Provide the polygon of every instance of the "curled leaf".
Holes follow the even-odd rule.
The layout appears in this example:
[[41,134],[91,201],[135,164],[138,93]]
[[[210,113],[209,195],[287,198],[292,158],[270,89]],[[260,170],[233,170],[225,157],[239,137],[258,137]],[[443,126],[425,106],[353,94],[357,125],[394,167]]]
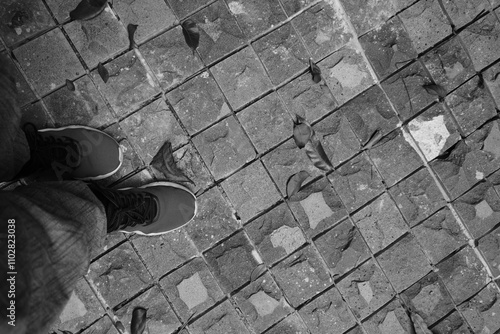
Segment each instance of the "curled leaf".
[[75,91],[75,89],[76,89],[74,84],[71,80],[67,79],[66,80],[66,85],[67,89],[71,91]]
[[141,334],[144,332],[146,325],[146,321],[147,321],[146,317],[147,311],[145,308],[141,307],[135,307],[132,313],[132,316],[130,328],[131,334]]
[[193,318],[196,313],[192,313],[194,314],[191,314],[185,322],[179,329],[176,333],[180,333],[187,325],[192,318]]
[[108,83],[107,82],[109,79],[109,73],[107,69],[99,61],[97,69],[100,76],[104,83]]
[[200,36],[199,29],[195,22],[191,19],[187,19],[181,24],[182,28],[182,30],[186,43],[192,50],[194,56],[194,53],[199,44],[199,40]]
[[82,0],[75,8],[75,9],[70,12],[70,18],[74,20],[89,20],[99,15],[103,11],[107,4],[107,0]]
[[313,130],[311,126],[305,119],[298,115],[296,115],[296,121],[294,121],[293,133],[293,137],[296,144],[300,149],[302,149],[314,134]]
[[189,182],[194,184],[177,166],[173,156],[171,143],[168,141],[166,141],[157,153],[152,160],[151,164],[154,168],[163,173],[168,180],[179,182]]
[[115,324],[115,325],[119,332],[123,334],[126,333],[126,330],[122,322],[121,321],[117,321]]
[[128,24],[127,27],[128,36],[129,40],[129,50],[131,50],[135,47],[137,47],[137,46],[134,40],[134,35],[137,29],[138,25],[134,24]]
[[287,183],[287,190],[286,188],[288,198],[290,198],[297,193],[300,189],[302,185],[302,184],[310,175],[309,173],[303,170],[295,174],[290,177]]
[[439,98],[443,98],[445,97],[447,93],[445,89],[441,86],[437,84],[433,83],[429,84],[427,84],[422,86],[426,91],[428,94],[438,96]]
[[311,58],[309,59],[310,71],[312,75],[312,79],[314,83],[319,83],[321,80],[321,71],[319,67],[315,64]]
[[250,281],[252,282],[254,281],[263,274],[266,270],[266,269],[265,265],[261,263],[256,267],[252,270]]
[[327,172],[333,170],[333,166],[319,140],[313,138],[313,139],[308,142],[305,146],[307,156],[314,165],[314,166],[323,171]]
[[484,87],[484,79],[482,73],[479,73],[478,76],[478,80],[477,87],[481,89],[484,89],[485,85]]
[[381,140],[382,136],[382,131],[381,133],[378,129],[374,131],[366,143],[366,144],[363,145],[363,149],[369,149],[371,148]]

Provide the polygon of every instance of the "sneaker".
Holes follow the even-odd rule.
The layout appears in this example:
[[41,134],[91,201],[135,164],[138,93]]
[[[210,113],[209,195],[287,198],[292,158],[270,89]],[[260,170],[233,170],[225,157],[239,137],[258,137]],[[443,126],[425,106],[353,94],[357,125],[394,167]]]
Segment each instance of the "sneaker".
[[105,178],[115,173],[121,166],[123,159],[123,154],[117,141],[104,132],[85,126],[70,126],[37,130],[33,124],[28,123],[23,127],[30,149],[31,157],[16,178],[22,178],[41,170],[50,169],[55,173],[58,179],[70,178],[82,180],[97,180]]
[[116,190],[101,188],[95,185],[88,185],[98,198],[105,205],[108,224],[107,229],[108,233],[116,231],[127,233],[135,233],[148,236],[159,235],[175,230],[185,225],[193,219],[197,213],[197,207],[196,196],[188,189],[181,185],[169,182],[155,182],[143,186],[139,188],[125,188]]

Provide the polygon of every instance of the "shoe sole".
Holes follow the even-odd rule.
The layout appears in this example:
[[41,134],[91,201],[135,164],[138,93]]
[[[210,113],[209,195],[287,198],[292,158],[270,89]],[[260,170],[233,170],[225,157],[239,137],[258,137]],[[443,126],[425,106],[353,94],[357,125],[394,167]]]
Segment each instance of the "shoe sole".
[[119,152],[119,163],[117,167],[112,171],[106,174],[93,177],[79,178],[75,178],[76,180],[89,181],[94,181],[103,179],[108,177],[114,174],[118,171],[121,166],[123,162],[123,153],[120,144],[112,137],[106,133],[101,131],[87,126],[77,125],[68,126],[57,128],[48,128],[37,130],[38,132],[42,132],[55,131],[53,132],[62,131],[68,129],[85,129],[90,131],[97,132],[106,136],[112,140],[117,144]]
[[[183,227],[193,220],[196,216],[198,211],[198,204],[197,199],[193,192],[192,192],[187,188],[179,184],[174,183],[166,181],[161,181],[157,182],[154,182],[137,188],[142,189],[154,186],[167,186],[176,188],[184,190],[193,196],[195,200],[195,209],[193,217],[189,221],[182,225],[174,229],[165,232],[151,233],[144,233],[140,231],[127,231],[117,230],[120,232],[128,234],[136,234],[144,236],[155,236],[173,232]],[[134,187],[125,188],[117,189],[119,191],[133,189],[138,189]]]

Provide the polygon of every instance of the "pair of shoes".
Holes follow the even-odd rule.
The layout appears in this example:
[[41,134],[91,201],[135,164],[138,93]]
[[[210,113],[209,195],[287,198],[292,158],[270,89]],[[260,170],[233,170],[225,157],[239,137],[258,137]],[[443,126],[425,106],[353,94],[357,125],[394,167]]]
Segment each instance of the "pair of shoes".
[[[33,124],[29,123],[23,127],[30,149],[30,159],[15,178],[21,178],[41,170],[51,169],[59,179],[68,178],[83,180],[99,180],[114,174],[121,166],[123,159],[123,154],[118,143],[112,137],[101,131],[83,126],[71,126],[37,130]],[[89,183],[89,187],[105,207],[108,224],[108,232],[120,231],[126,233],[136,233],[144,235],[156,235],[163,234],[183,226],[193,219],[197,212],[196,196],[188,189],[181,185],[169,182],[154,182],[139,188],[129,188],[114,190],[103,188]]]

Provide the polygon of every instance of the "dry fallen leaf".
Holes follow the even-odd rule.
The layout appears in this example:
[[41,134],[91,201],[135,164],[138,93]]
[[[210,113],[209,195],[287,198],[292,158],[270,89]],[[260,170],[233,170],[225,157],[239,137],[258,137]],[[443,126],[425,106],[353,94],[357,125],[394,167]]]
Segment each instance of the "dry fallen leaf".
[[75,9],[70,12],[70,18],[74,20],[89,20],[99,15],[103,11],[107,4],[107,0],[82,0],[76,7]]
[[288,198],[290,198],[297,193],[300,189],[302,185],[302,184],[310,175],[309,173],[303,170],[295,174],[290,177],[287,183],[287,190],[286,188]]
[[135,47],[137,47],[137,46],[134,39],[134,35],[138,27],[138,25],[134,24],[128,24],[127,27],[128,36],[129,40],[129,50],[131,50]]
[[437,84],[433,83],[429,84],[427,84],[422,86],[426,91],[428,94],[438,96],[439,98],[443,98],[445,97],[447,93],[445,89],[441,86]]
[[326,172],[333,170],[333,166],[324,149],[320,141],[313,137],[306,145],[305,147],[307,155],[313,164],[319,169]]
[[145,331],[146,324],[147,318],[146,320],[147,311],[145,308],[141,307],[135,307],[132,313],[131,325],[130,326],[131,334],[141,334]]
[[194,56],[195,52],[195,51],[199,44],[200,35],[198,26],[196,24],[193,20],[189,19],[187,19],[181,24],[182,30],[186,43],[192,50]]
[[296,115],[296,119],[294,122],[293,133],[293,137],[296,144],[300,149],[302,149],[310,139],[313,135],[314,133],[311,126],[305,119],[298,115]]
[[250,281],[253,282],[259,277],[266,271],[266,268],[264,264],[260,264],[255,268],[254,268],[251,274],[251,276]]
[[195,183],[181,171],[177,166],[173,156],[171,143],[167,140],[159,150],[152,160],[151,164],[154,168],[163,173],[168,180],[178,182],[189,182],[193,184]]
[[107,82],[109,79],[109,73],[107,69],[99,61],[97,69],[100,76],[104,83],[108,83]]
[[66,85],[67,89],[71,91],[75,91],[75,89],[76,89],[74,84],[71,80],[67,79],[66,80]]
[[121,321],[117,321],[115,325],[116,327],[119,331],[119,332],[123,334],[126,333],[126,330],[122,322]]
[[378,129],[374,131],[366,143],[366,144],[363,145],[363,149],[369,149],[371,148],[381,140],[382,136],[382,131],[381,133]]
[[311,58],[309,59],[310,71],[312,75],[312,79],[314,83],[318,83],[322,80],[321,75],[321,71],[319,67],[315,64]]

